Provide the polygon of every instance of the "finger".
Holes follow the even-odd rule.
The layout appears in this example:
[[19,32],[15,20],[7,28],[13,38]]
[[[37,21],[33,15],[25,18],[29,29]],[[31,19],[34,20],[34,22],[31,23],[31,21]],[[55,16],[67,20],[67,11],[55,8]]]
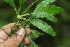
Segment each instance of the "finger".
[[30,41],[29,38],[25,37],[24,40],[25,45],[28,46],[30,45]]
[[[11,27],[13,27],[15,25],[15,23],[11,23],[2,27],[7,27],[7,28],[4,29],[2,30],[0,30],[0,42],[2,42],[5,41],[8,38],[8,35],[7,34],[9,34],[11,30]],[[7,26],[11,26],[11,27],[7,27]],[[6,33],[8,33],[6,34]]]
[[8,35],[2,30],[0,30],[0,39],[4,40],[5,41],[7,39]]
[[[22,42],[25,35],[25,31],[24,28],[22,28],[18,30],[16,34],[12,35],[12,37],[7,40],[6,39],[6,44],[10,45],[10,43],[12,47],[16,46],[14,47],[18,47],[21,43]],[[8,42],[9,42],[9,43],[8,44]],[[12,45],[13,45],[13,46],[12,46]]]
[[4,27],[3,31],[5,31],[5,33],[9,35],[11,31],[11,30],[16,23],[11,23],[9,24],[2,27]]
[[29,35],[31,32],[30,28],[26,28],[25,31],[26,29],[26,35]]
[[0,39],[0,43],[4,42],[4,40],[2,39]]

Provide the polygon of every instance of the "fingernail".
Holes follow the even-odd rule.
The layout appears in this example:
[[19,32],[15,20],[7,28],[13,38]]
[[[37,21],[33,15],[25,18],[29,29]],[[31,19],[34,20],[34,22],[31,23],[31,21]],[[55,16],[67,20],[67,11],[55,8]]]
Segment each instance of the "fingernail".
[[22,28],[18,30],[17,33],[19,35],[24,35],[25,33],[25,32],[24,28]]

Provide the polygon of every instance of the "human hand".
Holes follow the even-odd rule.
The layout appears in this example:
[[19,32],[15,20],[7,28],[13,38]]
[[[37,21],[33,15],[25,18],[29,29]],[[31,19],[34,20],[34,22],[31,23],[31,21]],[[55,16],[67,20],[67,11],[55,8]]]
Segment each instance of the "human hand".
[[25,30],[26,29],[22,28],[15,32],[15,34],[13,34],[10,38],[9,34],[11,33],[11,29],[14,27],[15,23],[11,23],[2,27],[10,26],[12,27],[3,28],[5,29],[0,30],[0,47],[18,47],[21,43],[24,38],[25,34]]

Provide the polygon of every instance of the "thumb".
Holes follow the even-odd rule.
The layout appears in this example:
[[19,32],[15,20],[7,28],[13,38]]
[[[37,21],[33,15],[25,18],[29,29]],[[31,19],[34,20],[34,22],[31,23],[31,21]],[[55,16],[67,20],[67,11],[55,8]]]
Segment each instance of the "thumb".
[[12,35],[7,41],[6,39],[6,44],[10,45],[9,46],[9,47],[13,46],[11,47],[18,47],[21,43],[22,42],[25,35],[25,30],[26,29],[22,28],[20,29],[15,33],[17,34]]

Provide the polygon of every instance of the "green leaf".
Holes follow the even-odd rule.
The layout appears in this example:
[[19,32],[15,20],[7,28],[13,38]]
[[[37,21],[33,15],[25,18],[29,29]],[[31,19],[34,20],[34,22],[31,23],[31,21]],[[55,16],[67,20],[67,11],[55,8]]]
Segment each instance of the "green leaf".
[[11,6],[15,8],[15,5],[14,0],[4,0],[11,5]]
[[38,4],[36,8],[32,14],[33,14],[33,17],[40,18],[46,18],[46,19],[51,21],[55,23],[59,22],[58,21],[53,15],[57,14],[63,11],[64,10],[60,7],[53,5],[48,5],[51,3],[55,1],[56,0],[46,0],[42,1],[42,2]]
[[33,13],[34,13],[40,10],[43,10],[43,7],[45,7],[49,4],[55,1],[56,0],[45,0],[41,2],[40,2],[37,6]]
[[40,3],[42,3],[46,4],[46,5],[51,3],[55,1],[56,0],[45,0]]
[[49,13],[53,15],[58,14],[63,11],[63,8],[53,5],[47,5],[41,4],[37,6],[33,13],[33,14],[37,14],[35,13],[43,11]]
[[15,33],[13,28],[12,30],[11,28],[11,32],[9,36],[11,36]]
[[45,12],[38,12],[35,14],[32,15],[37,17],[35,18],[46,18],[46,19],[51,21],[55,23],[59,22],[58,21],[52,14]]
[[32,32],[30,35],[27,36],[29,37],[33,40],[36,38],[33,34]]
[[44,7],[45,10],[44,11],[49,13],[53,15],[58,14],[62,12],[63,12],[63,8],[59,7],[55,5],[46,5],[48,6]]
[[49,25],[45,22],[41,20],[37,19],[31,19],[30,22],[31,23],[38,28],[47,33],[53,36],[56,36],[56,34],[51,26]]
[[51,21],[55,23],[59,22],[57,20],[53,15],[57,14],[63,11],[64,10],[60,7],[53,5],[47,5],[40,3],[36,8],[32,14],[35,16],[37,17],[35,18],[41,18],[39,17],[43,18],[46,17],[46,19]]
[[44,35],[44,34],[37,31],[38,30],[33,30],[32,28],[31,32],[33,32],[29,35],[27,36],[29,37],[33,40],[38,37],[42,35]]
[[27,0],[19,0],[19,2],[20,6],[24,4],[26,1]]
[[38,36],[43,35],[45,34],[38,32],[40,31],[35,30],[31,30],[33,35],[36,37],[34,38],[40,37]]
[[33,40],[30,39],[31,45],[31,47],[38,47]]
[[35,3],[39,0],[37,0],[32,3],[24,10],[22,14],[26,13],[31,7],[34,3]]

